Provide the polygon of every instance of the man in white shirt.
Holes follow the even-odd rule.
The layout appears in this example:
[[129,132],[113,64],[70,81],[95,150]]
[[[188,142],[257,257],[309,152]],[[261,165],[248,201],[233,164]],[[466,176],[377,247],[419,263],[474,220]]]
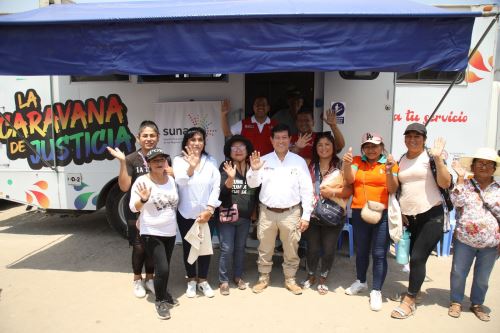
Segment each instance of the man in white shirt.
[[247,174],[248,185],[253,188],[262,185],[259,196],[260,208],[258,227],[259,250],[258,268],[260,275],[259,280],[252,290],[256,293],[260,293],[269,285],[272,266],[272,259],[276,237],[279,233],[284,252],[284,260],[283,267],[286,288],[294,294],[298,295],[302,293],[302,289],[296,284],[295,277],[299,264],[298,245],[301,234],[308,228],[310,216],[312,211],[313,191],[311,177],[304,159],[288,150],[291,138],[288,126],[284,124],[279,124],[272,129],[271,140],[274,151],[260,158],[260,152],[256,151],[250,157],[251,169]]

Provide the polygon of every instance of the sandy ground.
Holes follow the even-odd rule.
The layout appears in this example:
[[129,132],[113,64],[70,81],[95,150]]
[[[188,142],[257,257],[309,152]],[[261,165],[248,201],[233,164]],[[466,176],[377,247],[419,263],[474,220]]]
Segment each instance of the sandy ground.
[[[25,207],[0,202],[0,332],[140,332],[166,329],[176,332],[417,332],[500,332],[500,265],[496,265],[491,278],[486,304],[491,311],[492,319],[489,323],[481,322],[466,309],[458,320],[447,315],[451,258],[431,257],[427,266],[428,281],[423,286],[424,298],[415,315],[407,320],[395,320],[390,318],[391,309],[397,304],[387,298],[396,292],[405,290],[407,276],[391,255],[389,271],[383,290],[384,305],[380,313],[369,310],[368,292],[357,296],[346,296],[344,291],[354,279],[354,258],[347,258],[347,245],[341,250],[336,260],[329,284],[331,293],[321,297],[316,291],[307,290],[300,296],[295,296],[284,289],[280,258],[276,256],[271,285],[263,294],[255,295],[249,289],[244,291],[231,289],[231,296],[223,297],[217,292],[212,300],[199,295],[196,299],[188,299],[183,294],[185,289],[181,247],[177,245],[174,251],[170,288],[181,304],[172,310],[172,319],[167,321],[157,320],[154,308],[154,297],[150,295],[143,299],[137,299],[132,295],[130,252],[127,241],[117,236],[107,225],[103,212],[80,216],[46,213],[39,211],[26,212]],[[256,279],[256,254],[248,254],[246,262],[247,280],[253,283]],[[214,288],[217,284],[217,252],[212,261],[209,280]],[[297,275],[301,280],[306,274],[301,270]]]

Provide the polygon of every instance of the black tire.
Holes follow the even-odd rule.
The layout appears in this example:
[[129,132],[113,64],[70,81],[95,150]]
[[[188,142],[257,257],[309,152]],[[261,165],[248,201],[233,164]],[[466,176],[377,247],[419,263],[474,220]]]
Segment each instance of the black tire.
[[112,229],[119,233],[122,237],[127,238],[127,229],[128,231],[125,209],[127,202],[125,202],[126,193],[122,192],[119,187],[118,183],[115,183],[111,188],[107,196],[106,201],[106,214],[108,222]]

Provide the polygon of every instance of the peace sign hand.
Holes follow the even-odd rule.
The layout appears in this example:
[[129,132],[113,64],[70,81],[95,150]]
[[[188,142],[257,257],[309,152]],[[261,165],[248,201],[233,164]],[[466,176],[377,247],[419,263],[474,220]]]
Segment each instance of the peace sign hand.
[[250,164],[253,171],[257,171],[257,170],[261,169],[265,162],[266,161],[262,161],[260,157],[260,152],[258,151],[253,151],[250,157]]

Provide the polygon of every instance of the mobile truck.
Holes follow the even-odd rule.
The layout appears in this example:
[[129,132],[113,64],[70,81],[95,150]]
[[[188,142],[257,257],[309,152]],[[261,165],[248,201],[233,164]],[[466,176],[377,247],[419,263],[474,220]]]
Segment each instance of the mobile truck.
[[[333,107],[337,113],[337,120],[349,146],[359,147],[361,135],[368,130],[380,132],[389,150],[398,155],[404,150],[402,131],[409,122],[425,121],[446,89],[451,77],[459,73],[463,76],[429,124],[429,141],[438,136],[447,137],[447,150],[453,154],[471,153],[478,146],[498,146],[497,131],[498,89],[494,80],[494,58],[498,33],[496,22],[471,60],[466,57],[494,19],[497,7],[484,5],[439,8],[401,1],[385,0],[373,7],[371,2],[360,0],[345,5],[328,1],[278,1],[214,2],[206,0],[179,4],[174,1],[114,4],[57,5],[17,14],[0,17],[0,127],[0,198],[37,206],[45,209],[91,211],[105,207],[110,225],[122,234],[126,233],[123,194],[117,186],[118,163],[105,151],[107,146],[118,147],[127,154],[137,149],[135,137],[140,122],[146,119],[159,120],[161,144],[178,143],[189,126],[204,126],[209,133],[209,151],[221,160],[223,142],[218,107],[221,100],[229,98],[235,111],[231,115],[233,121],[241,119],[257,94],[268,94],[274,112],[284,105],[284,92],[291,86],[302,90],[306,105],[314,109],[317,131],[323,128],[320,115],[325,108]],[[171,155],[180,153],[179,144],[167,146]],[[188,112],[178,120],[178,114],[187,108]],[[201,111],[194,116],[188,110]]]

